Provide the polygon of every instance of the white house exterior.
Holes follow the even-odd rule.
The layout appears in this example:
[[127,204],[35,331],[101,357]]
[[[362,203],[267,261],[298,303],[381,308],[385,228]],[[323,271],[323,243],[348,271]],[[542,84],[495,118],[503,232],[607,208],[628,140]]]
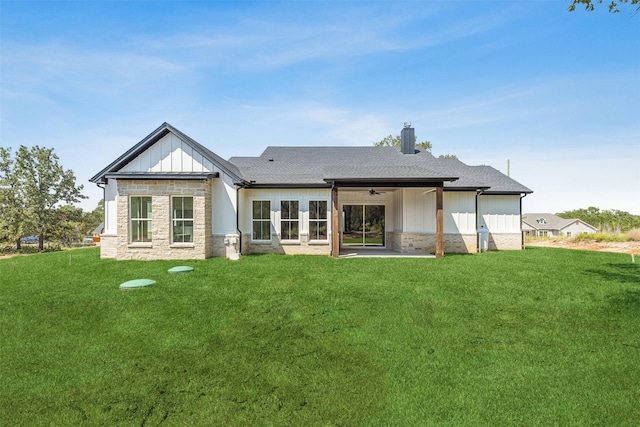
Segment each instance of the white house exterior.
[[242,157],[225,160],[167,123],[165,123],[93,177],[91,181],[105,189],[105,226],[101,238],[101,257],[121,259],[194,259],[218,256],[237,258],[240,254],[263,253],[340,255],[356,248],[383,249],[405,254],[473,253],[480,249],[479,230],[487,230],[487,250],[522,249],[521,200],[530,190],[491,167],[466,165],[456,159],[437,159],[427,152],[415,150],[412,127],[403,128],[403,147],[268,147],[260,157]]
[[574,237],[581,234],[592,234],[597,232],[597,228],[592,226],[581,220],[576,218],[568,219],[547,213],[528,213],[522,216],[522,228],[525,235],[536,237],[556,237],[561,236],[570,237]]

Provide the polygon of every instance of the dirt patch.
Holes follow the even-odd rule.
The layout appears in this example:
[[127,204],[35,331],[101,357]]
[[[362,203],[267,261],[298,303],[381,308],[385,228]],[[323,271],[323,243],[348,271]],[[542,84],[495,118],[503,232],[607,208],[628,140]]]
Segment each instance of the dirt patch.
[[584,240],[576,241],[564,239],[542,239],[540,240],[532,240],[526,242],[526,246],[555,247],[558,248],[584,250],[624,253],[629,254],[636,254],[640,255],[640,241],[616,242],[599,242],[592,240]]

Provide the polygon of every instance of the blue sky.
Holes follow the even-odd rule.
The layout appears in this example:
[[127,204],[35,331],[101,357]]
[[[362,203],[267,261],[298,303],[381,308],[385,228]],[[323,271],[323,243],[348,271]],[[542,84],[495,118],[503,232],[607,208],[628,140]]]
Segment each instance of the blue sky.
[[509,159],[511,176],[535,191],[523,200],[524,212],[558,212],[591,206],[640,213],[640,17],[631,6],[611,15],[603,5],[594,12],[566,12],[570,1],[253,1],[108,1],[0,1],[0,145],[16,148],[20,145],[53,147],[65,168],[72,169],[89,199],[80,206],[93,210],[103,193],[87,180],[166,120],[222,157],[259,155],[267,145],[369,145],[389,134],[398,134],[405,120],[412,122],[419,140],[430,140],[435,155],[451,153],[469,165],[488,164],[506,173]]

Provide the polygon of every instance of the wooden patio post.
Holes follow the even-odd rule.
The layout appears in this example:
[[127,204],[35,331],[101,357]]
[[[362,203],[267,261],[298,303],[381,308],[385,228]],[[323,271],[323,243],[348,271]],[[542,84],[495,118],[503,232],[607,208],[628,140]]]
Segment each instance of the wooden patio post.
[[440,258],[444,256],[443,239],[443,187],[441,186],[436,188],[436,258]]
[[331,192],[331,210],[332,224],[331,251],[331,255],[336,258],[340,257],[339,256],[340,239],[339,234],[339,221],[338,198],[338,188],[334,186]]

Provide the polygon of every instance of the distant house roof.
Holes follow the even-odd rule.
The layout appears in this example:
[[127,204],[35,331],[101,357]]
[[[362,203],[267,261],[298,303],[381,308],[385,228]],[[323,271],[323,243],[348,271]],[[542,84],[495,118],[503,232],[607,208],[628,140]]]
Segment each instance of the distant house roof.
[[572,225],[577,221],[597,231],[597,228],[577,218],[566,219],[550,213],[528,213],[523,215],[522,222],[534,229],[539,230],[562,230]]
[[105,225],[105,224],[103,221],[100,225],[93,230],[92,234],[99,234],[103,233]]

